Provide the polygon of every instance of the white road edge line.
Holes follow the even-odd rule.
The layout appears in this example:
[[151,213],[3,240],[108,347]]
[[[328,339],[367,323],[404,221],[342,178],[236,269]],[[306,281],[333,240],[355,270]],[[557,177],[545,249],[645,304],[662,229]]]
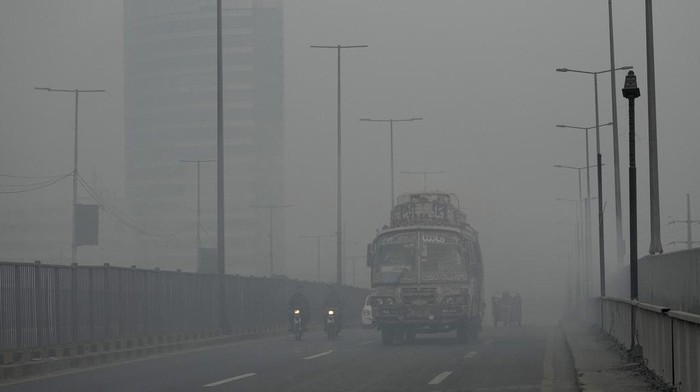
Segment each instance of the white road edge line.
[[375,342],[373,341],[375,340],[370,340],[372,341],[366,341],[359,344],[361,345],[367,345]]
[[314,359],[323,356],[327,355],[333,352],[333,350],[329,350],[329,351],[324,352],[310,356],[303,358],[305,360]]
[[256,375],[256,373],[248,373],[234,377],[222,380],[208,384],[204,385],[204,387],[213,387],[227,383]]
[[547,337],[545,353],[543,361],[543,377],[541,387],[541,392],[550,392],[554,391],[554,346],[555,332],[551,330]]
[[446,371],[441,373],[432,379],[428,384],[429,385],[435,385],[439,384],[450,375],[452,374],[452,371]]
[[478,353],[479,352],[474,351],[470,351],[463,357],[466,359],[474,358]]

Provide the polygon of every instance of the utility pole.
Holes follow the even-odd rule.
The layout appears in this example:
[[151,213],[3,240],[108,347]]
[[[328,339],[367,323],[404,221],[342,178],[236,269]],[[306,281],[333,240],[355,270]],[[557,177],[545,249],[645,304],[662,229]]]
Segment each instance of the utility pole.
[[[686,241],[687,249],[692,249],[693,244],[698,242],[693,240],[692,231],[692,223],[700,223],[700,220],[692,220],[691,216],[690,199],[690,195],[686,193],[687,211],[687,220],[683,221],[672,221],[668,224],[682,223],[686,223],[687,227],[687,239]],[[669,245],[680,243],[682,243],[678,241],[674,241],[669,243]]]
[[332,235],[305,235],[300,237],[303,238],[311,238],[316,239],[317,245],[317,282],[321,282],[321,267],[320,246],[320,240],[323,238],[334,237],[334,235],[330,234]]
[[341,169],[341,49],[365,48],[369,45],[349,45],[344,46],[340,45],[330,46],[326,46],[312,45],[311,48],[330,49],[337,49],[337,282],[338,286],[342,286],[342,199],[341,195],[342,190]]
[[657,136],[656,98],[655,87],[655,70],[653,28],[652,0],[645,0],[646,30],[647,79],[648,97],[647,101],[648,105],[649,152],[650,194],[650,215],[651,237],[649,252],[651,254],[662,254],[663,250],[660,233],[660,212],[659,189],[658,159]]
[[450,171],[403,171],[400,173],[405,174],[419,174],[423,176],[424,184],[423,191],[427,193],[427,178],[428,174],[438,174],[447,173]]
[[77,247],[78,247],[76,239],[77,231],[77,224],[76,219],[78,199],[78,116],[79,93],[88,93],[107,92],[104,90],[58,89],[54,89],[47,87],[35,87],[35,90],[42,90],[52,92],[56,92],[73,93],[75,98],[74,138],[74,151],[73,180],[73,199],[72,204],[73,208],[72,217],[72,241],[71,248],[72,252],[71,261],[72,264],[76,263],[77,257]]
[[273,227],[273,209],[280,208],[285,208],[295,206],[290,204],[286,205],[276,205],[273,204],[269,205],[252,205],[252,207],[259,208],[265,208],[269,210],[270,223],[269,242],[270,272],[270,277],[274,277],[274,260]]
[[613,25],[613,19],[612,0],[608,0],[609,28],[610,69],[611,79],[611,96],[612,112],[613,134],[614,181],[615,183],[615,201],[616,223],[617,266],[620,270],[624,265],[624,244],[622,216],[621,190],[619,153],[618,130],[617,99],[616,90],[615,59]]
[[374,122],[388,122],[390,125],[390,159],[391,181],[391,209],[393,210],[395,203],[394,180],[394,154],[393,131],[393,126],[395,122],[409,122],[423,120],[420,116],[419,118],[389,119],[377,119],[363,118],[359,121]]
[[225,259],[225,220],[224,177],[224,148],[223,125],[223,78],[222,49],[222,0],[216,0],[216,6],[217,22],[216,26],[217,40],[217,262],[218,284],[219,306],[219,318],[220,328],[223,334],[230,334],[231,332],[226,310]]
[[[636,77],[633,71],[629,71],[626,77],[624,86],[622,90],[623,96],[628,99],[629,111],[629,197],[630,219],[630,298],[633,302],[638,300],[638,271],[637,248],[637,210],[636,187],[636,162],[635,139],[635,107],[634,100],[640,96],[640,91],[637,85]],[[631,323],[630,348],[636,347],[635,330],[636,332],[636,316],[635,307],[631,305]]]

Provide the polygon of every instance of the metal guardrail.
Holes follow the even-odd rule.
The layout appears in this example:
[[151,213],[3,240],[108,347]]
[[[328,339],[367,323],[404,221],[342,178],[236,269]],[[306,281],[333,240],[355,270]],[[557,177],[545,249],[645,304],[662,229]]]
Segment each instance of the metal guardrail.
[[643,356],[647,362],[647,367],[667,382],[676,387],[678,391],[700,391],[700,315],[677,311],[664,307],[617,298],[602,297],[603,319],[602,328],[627,348],[630,349],[632,329],[632,314],[635,313],[636,325],[634,332],[636,343],[642,347]]
[[[136,336],[215,330],[219,326],[217,276],[205,274],[105,266],[70,266],[0,262],[0,351],[66,346],[78,343]],[[327,284],[276,278],[261,278],[226,275],[227,317],[234,332],[284,323],[287,317],[287,301],[298,285],[303,284],[312,309],[317,309],[320,317],[320,307],[327,290]],[[342,291],[350,321],[353,314],[360,314],[368,290],[343,286]]]

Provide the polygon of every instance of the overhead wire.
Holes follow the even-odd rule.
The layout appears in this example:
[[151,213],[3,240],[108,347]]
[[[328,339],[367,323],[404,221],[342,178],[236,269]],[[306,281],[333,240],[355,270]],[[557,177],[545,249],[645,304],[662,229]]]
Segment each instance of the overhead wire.
[[49,181],[37,186],[29,185],[34,187],[27,189],[15,190],[9,191],[11,190],[0,190],[0,194],[15,194],[28,192],[48,187],[55,184],[72,175],[73,174],[67,174]]
[[[28,187],[39,186],[47,184],[59,178],[53,178],[55,179],[51,179],[38,182],[19,184],[21,183],[13,184],[4,184],[0,183],[0,187]],[[71,173],[70,173],[65,176],[70,176],[73,174]]]
[[79,174],[78,176],[78,180],[81,185],[98,204],[103,211],[108,214],[111,218],[120,223],[135,231],[145,235],[157,237],[172,237],[177,242],[176,236],[182,234],[191,230],[192,225],[187,226],[182,231],[167,233],[159,233],[148,230],[133,222],[132,218],[121,212],[100,196],[98,192],[93,189]]
[[72,173],[71,171],[70,173],[58,175],[50,176],[24,176],[18,175],[0,174],[0,177],[14,178],[21,179],[50,179],[55,178],[62,177],[66,175],[71,175]]

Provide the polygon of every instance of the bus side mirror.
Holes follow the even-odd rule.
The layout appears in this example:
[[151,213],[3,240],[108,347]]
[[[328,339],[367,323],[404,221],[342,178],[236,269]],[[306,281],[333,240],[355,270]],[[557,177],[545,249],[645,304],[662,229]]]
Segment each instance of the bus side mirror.
[[374,242],[371,243],[367,245],[367,256],[366,260],[367,264],[368,267],[372,267],[373,263],[374,256],[376,251],[376,246]]

